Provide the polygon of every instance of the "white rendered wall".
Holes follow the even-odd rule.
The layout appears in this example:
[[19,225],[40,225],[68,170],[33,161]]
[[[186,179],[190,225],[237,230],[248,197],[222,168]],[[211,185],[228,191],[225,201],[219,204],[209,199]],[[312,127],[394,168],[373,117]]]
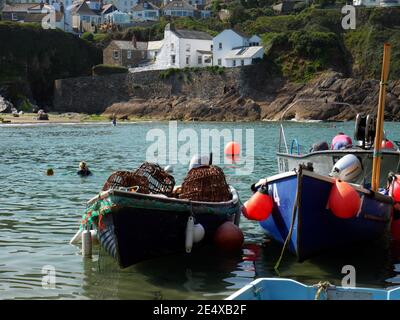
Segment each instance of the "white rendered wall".
[[[224,58],[232,48],[244,46],[247,44],[243,37],[232,31],[228,29],[229,30],[225,30],[213,38],[213,65],[218,65],[218,59],[221,59],[221,66],[230,67],[226,63]],[[222,43],[222,49],[219,49],[219,43]]]

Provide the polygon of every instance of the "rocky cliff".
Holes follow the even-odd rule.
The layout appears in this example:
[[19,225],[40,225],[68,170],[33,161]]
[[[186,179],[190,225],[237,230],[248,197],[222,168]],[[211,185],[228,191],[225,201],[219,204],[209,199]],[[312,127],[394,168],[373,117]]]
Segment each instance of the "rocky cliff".
[[[378,101],[379,80],[362,80],[344,77],[340,72],[325,72],[307,84],[292,83],[277,77],[262,77],[258,65],[241,68],[227,69],[217,72],[211,70],[179,71],[170,74],[158,71],[131,74],[80,78],[60,80],[56,81],[55,104],[56,110],[92,113],[103,113],[110,116],[114,114],[119,118],[171,120],[239,121],[278,120],[289,106],[295,103],[291,109],[284,114],[284,119],[309,120],[328,120],[333,121],[354,119],[357,112],[375,113]],[[386,120],[400,120],[400,81],[389,82],[386,104]]]

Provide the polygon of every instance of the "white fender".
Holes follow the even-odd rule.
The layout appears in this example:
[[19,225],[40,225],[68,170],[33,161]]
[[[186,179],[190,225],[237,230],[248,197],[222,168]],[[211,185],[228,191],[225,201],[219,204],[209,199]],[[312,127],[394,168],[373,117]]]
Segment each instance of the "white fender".
[[194,220],[192,216],[191,215],[188,219],[186,229],[186,239],[185,244],[186,252],[189,253],[191,252],[193,245],[193,236],[194,224]]

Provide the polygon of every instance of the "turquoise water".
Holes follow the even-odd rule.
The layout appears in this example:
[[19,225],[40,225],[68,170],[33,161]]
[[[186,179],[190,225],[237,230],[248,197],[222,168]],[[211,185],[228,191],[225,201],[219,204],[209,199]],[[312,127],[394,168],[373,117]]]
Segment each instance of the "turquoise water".
[[[0,298],[7,299],[222,299],[256,277],[265,276],[277,276],[273,269],[280,252],[279,247],[267,241],[258,224],[241,219],[241,227],[245,234],[245,244],[242,254],[224,256],[210,248],[188,255],[184,254],[147,261],[121,271],[114,261],[96,246],[93,260],[83,259],[77,247],[69,245],[69,241],[76,231],[87,200],[96,195],[109,175],[115,170],[135,168],[144,161],[146,151],[152,142],[146,142],[146,135],[150,129],[161,129],[168,133],[168,122],[118,124],[115,128],[108,124],[24,126],[0,125]],[[340,285],[342,266],[350,264],[356,266],[358,286],[388,287],[400,282],[400,263],[400,254],[392,249],[368,247],[339,255],[325,255],[299,264],[291,255],[285,255],[280,271],[282,276],[289,277],[311,284],[324,279]],[[194,128],[199,134],[201,129],[254,129],[254,171],[249,175],[235,175],[234,165],[221,164],[227,175],[228,182],[237,188],[243,201],[247,200],[251,193],[249,187],[259,179],[277,172],[275,154],[279,135],[277,123],[178,123],[178,130]],[[296,138],[307,148],[315,141],[329,140],[340,130],[352,135],[353,123],[286,123],[287,139]],[[52,265],[56,273],[56,285],[54,289],[42,288],[42,267]],[[87,161],[94,175],[88,178],[81,178],[76,175],[77,164],[82,160]],[[394,123],[388,123],[385,128],[390,138],[400,140],[400,127]],[[177,164],[174,172],[177,182],[181,182],[187,171],[187,164]],[[55,176],[45,176],[46,168],[54,168]]]

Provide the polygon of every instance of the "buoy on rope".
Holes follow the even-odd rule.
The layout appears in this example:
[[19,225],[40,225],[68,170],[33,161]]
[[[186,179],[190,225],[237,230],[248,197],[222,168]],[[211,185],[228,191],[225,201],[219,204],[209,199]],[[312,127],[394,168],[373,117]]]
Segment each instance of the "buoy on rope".
[[185,244],[186,252],[189,253],[191,252],[193,245],[193,239],[194,221],[193,216],[189,216],[186,227],[186,235]]
[[203,239],[205,235],[205,231],[203,226],[199,223],[195,224],[194,223],[193,234],[193,241],[194,243],[198,243],[203,240]]
[[349,184],[345,181],[335,180],[330,193],[328,201],[328,206],[331,211],[336,217],[346,219],[352,218],[356,216],[360,209],[361,204],[361,200],[359,195],[357,191]]
[[382,148],[385,149],[395,149],[394,143],[392,141],[388,140],[383,140],[382,143]]
[[86,230],[82,231],[82,254],[84,257],[91,258],[92,256],[92,238],[90,230]]
[[229,252],[236,251],[242,248],[244,240],[244,236],[242,231],[233,222],[227,221],[220,226],[216,231],[214,237],[214,241],[216,246],[221,249]]
[[230,141],[232,142],[228,142],[225,147],[224,150],[225,155],[230,156],[236,156],[240,154],[240,147],[239,143],[238,143],[234,141]]
[[391,232],[392,240],[396,241],[400,241],[400,175],[393,175],[390,179],[389,191],[389,195],[393,198],[394,203],[393,208],[393,212],[391,222]]
[[268,193],[267,187],[265,186],[256,191],[253,195],[249,200],[245,202],[242,212],[245,217],[250,220],[262,221],[268,218],[272,211],[273,206],[273,202],[271,198]]

